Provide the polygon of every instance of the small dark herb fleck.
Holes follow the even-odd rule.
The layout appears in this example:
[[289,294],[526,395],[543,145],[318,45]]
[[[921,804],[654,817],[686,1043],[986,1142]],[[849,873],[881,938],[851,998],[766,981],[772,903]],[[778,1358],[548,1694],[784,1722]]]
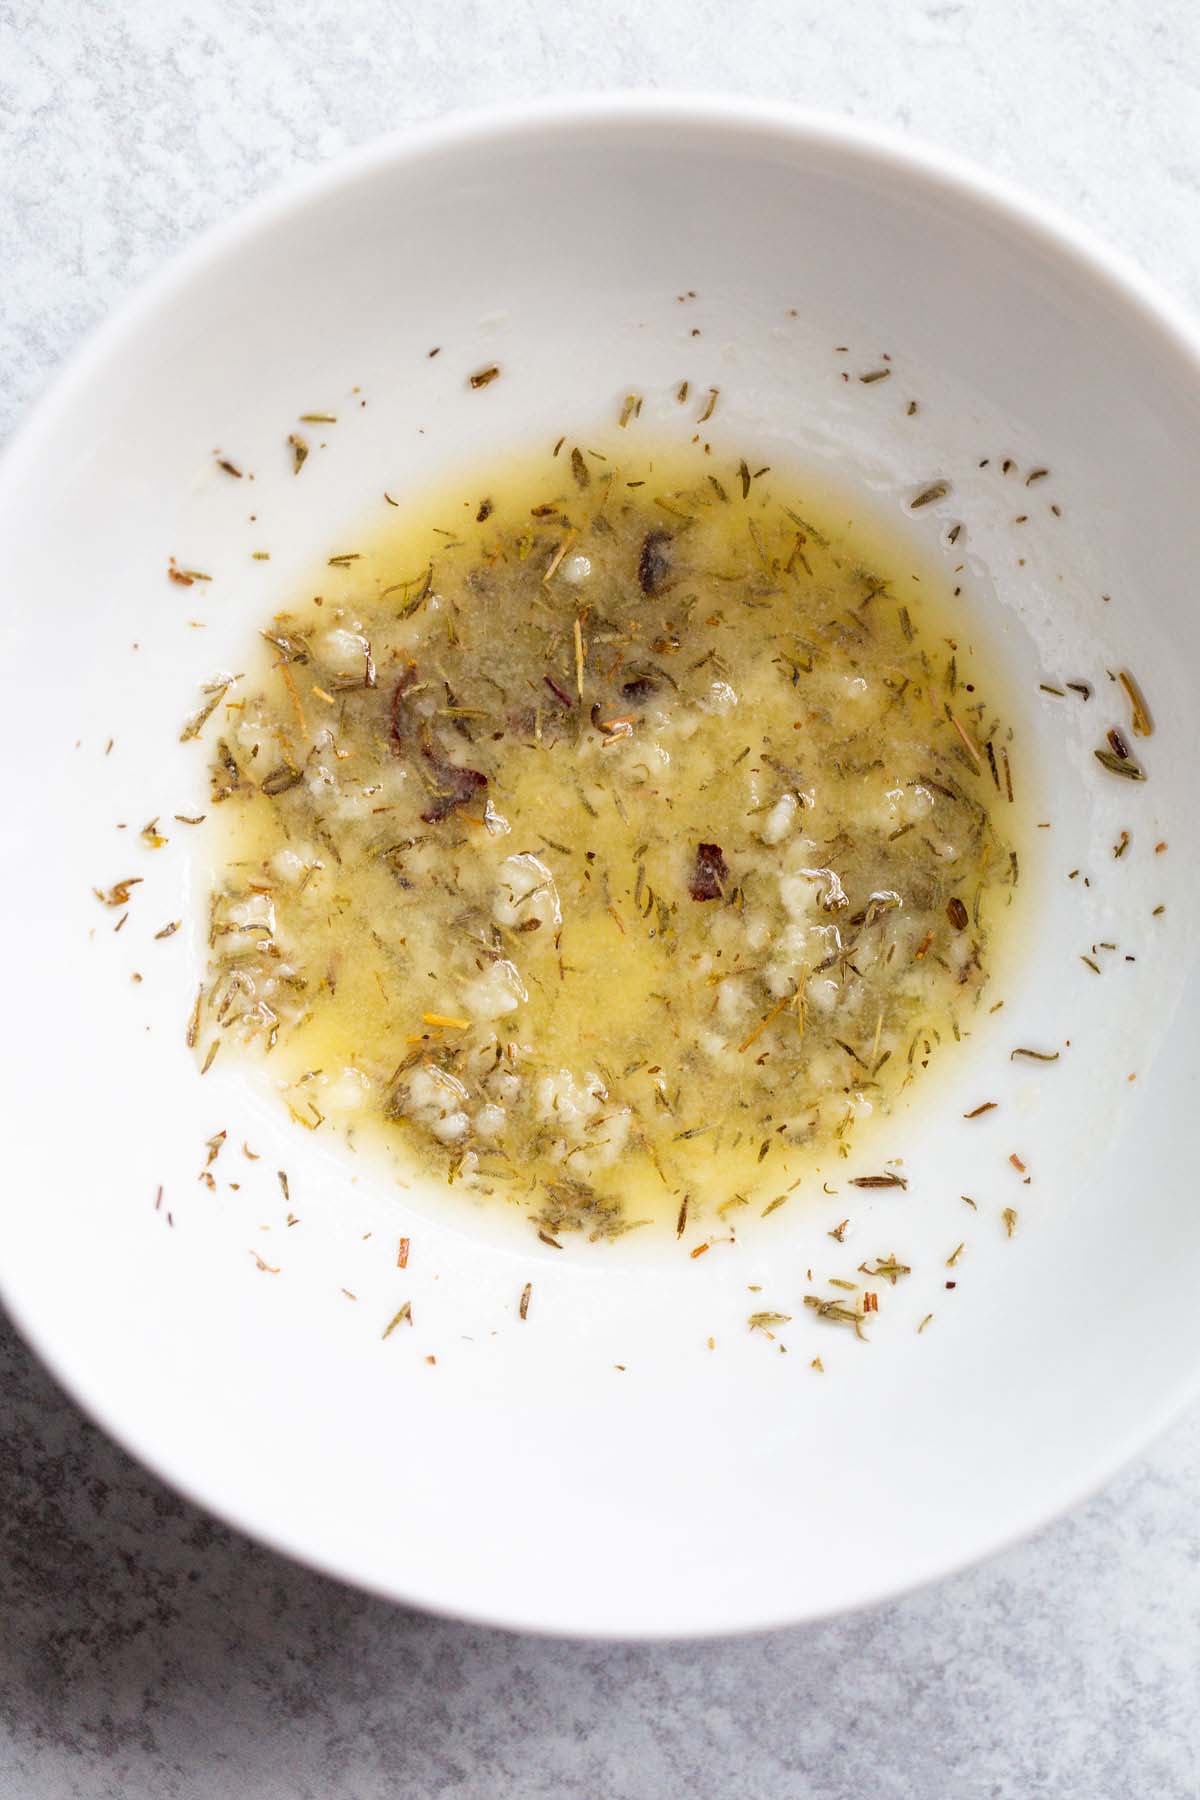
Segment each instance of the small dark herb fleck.
[[672,535],[668,530],[658,529],[648,532],[643,540],[638,560],[638,582],[643,593],[649,596],[656,595],[663,589],[671,572],[671,562],[666,550],[672,541]]
[[718,844],[701,842],[696,848],[693,870],[689,883],[689,894],[694,901],[709,901],[722,897],[726,891],[729,879],[729,870],[721,848]]

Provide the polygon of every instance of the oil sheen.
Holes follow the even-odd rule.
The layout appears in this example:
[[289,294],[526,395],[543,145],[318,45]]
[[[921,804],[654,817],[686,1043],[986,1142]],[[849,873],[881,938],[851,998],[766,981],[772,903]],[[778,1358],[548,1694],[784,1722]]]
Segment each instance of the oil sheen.
[[232,1039],[260,1058],[300,1125],[380,1137],[404,1163],[519,1209],[544,1236],[615,1237],[636,1225],[769,1209],[871,1132],[882,1167],[889,1151],[879,1123],[926,1068],[965,1054],[1016,898],[1020,810],[1011,803],[1018,745],[970,600],[915,563],[904,540],[857,520],[802,477],[701,456],[569,443],[393,508],[262,627],[259,647],[211,720],[214,878],[198,1045]]

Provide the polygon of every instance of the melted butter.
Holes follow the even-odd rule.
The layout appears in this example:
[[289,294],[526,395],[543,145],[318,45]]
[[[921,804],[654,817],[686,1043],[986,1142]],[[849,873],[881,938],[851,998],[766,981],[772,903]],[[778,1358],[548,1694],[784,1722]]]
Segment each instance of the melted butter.
[[963,1055],[1014,899],[1019,813],[1006,797],[1013,736],[992,665],[971,655],[963,603],[884,531],[846,525],[838,504],[771,472],[749,481],[698,456],[646,457],[635,467],[567,448],[411,505],[356,542],[354,560],[319,571],[319,592],[263,624],[272,640],[227,713],[213,778],[220,828],[207,1013],[220,1031],[269,1054],[268,1066],[301,1124],[371,1131],[411,1163],[521,1207],[543,1232],[612,1236],[639,1222],[699,1217],[728,1224],[787,1195],[806,1173],[835,1164],[936,1056]]

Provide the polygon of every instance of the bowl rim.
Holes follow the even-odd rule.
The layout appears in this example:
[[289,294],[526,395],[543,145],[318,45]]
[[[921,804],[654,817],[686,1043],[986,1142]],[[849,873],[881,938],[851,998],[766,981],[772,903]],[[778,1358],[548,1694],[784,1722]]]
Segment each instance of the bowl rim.
[[[783,141],[795,149],[833,150],[867,170],[881,167],[952,196],[1015,231],[1108,292],[1135,324],[1152,333],[1200,385],[1200,319],[1130,258],[1051,203],[956,154],[888,127],[788,103],[700,92],[620,90],[495,103],[411,123],[286,178],[228,219],[208,227],[123,299],[112,314],[90,330],[34,398],[0,452],[0,502],[107,360],[122,353],[154,315],[185,291],[197,273],[230,257],[257,233],[383,168],[435,159],[446,151],[601,128],[668,123],[711,133],[714,140]],[[1200,1398],[1200,1364],[1157,1395],[1139,1423],[1040,1505],[989,1542],[843,1606],[798,1615],[794,1606],[746,1620],[667,1632],[639,1629],[586,1632],[534,1616],[518,1618],[441,1603],[437,1596],[367,1578],[331,1548],[305,1543],[240,1514],[220,1484],[179,1475],[107,1395],[92,1391],[87,1375],[72,1367],[0,1269],[0,1301],[22,1338],[70,1399],[157,1479],[273,1552],[385,1599],[463,1621],[563,1638],[653,1642],[739,1636],[837,1616],[895,1599],[976,1565],[1023,1541],[1092,1496]]]

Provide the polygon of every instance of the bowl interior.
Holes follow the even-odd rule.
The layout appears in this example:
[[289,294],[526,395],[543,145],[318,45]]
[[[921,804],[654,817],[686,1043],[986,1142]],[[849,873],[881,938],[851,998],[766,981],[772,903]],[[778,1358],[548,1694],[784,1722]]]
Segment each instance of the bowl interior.
[[[2,814],[8,998],[4,1296],[60,1376],[109,1428],[170,1479],[276,1545],[390,1595],[510,1625],[596,1633],[686,1633],[792,1621],[885,1595],[991,1549],[1086,1490],[1190,1392],[1200,1360],[1200,1322],[1168,1294],[1200,1273],[1188,1098],[1195,1047],[1190,702],[1200,676],[1200,627],[1191,594],[1200,527],[1190,490],[1200,434],[1197,347],[1105,264],[972,181],[854,132],[748,110],[621,102],[451,125],[371,150],[202,245],[87,351],[9,455],[0,478],[0,571],[14,772]],[[998,988],[1006,1007],[896,1126],[908,1192],[829,1197],[819,1191],[699,1262],[662,1245],[559,1253],[382,1178],[370,1160],[298,1131],[246,1071],[218,1062],[201,1082],[183,1036],[204,953],[193,904],[204,861],[181,828],[153,855],[137,839],[147,818],[203,811],[203,753],[176,740],[200,681],[238,663],[253,627],[381,501],[566,432],[611,431],[624,394],[642,393],[641,438],[684,432],[675,387],[720,388],[713,455],[787,460],[861,494],[928,558],[957,568],[1026,705],[1019,769],[1038,795],[1019,946]],[[893,1250],[913,1267],[865,1346],[804,1313],[805,1270],[834,1272],[829,1229],[854,1214],[838,1267]],[[1092,753],[1129,710],[1111,675],[1132,668],[1156,715],[1142,786],[1106,776]],[[336,414],[297,478],[285,442],[303,412]],[[120,934],[92,888],[141,876]],[[746,1328],[760,1304],[797,1315],[775,1342]],[[1052,1068],[1009,1062],[1015,1044],[1063,1047]],[[170,556],[213,577],[186,589],[165,579]],[[224,1130],[215,1192],[202,1180],[207,1140]],[[905,502],[935,479],[948,495],[915,517]],[[237,483],[214,469],[215,448],[255,475]],[[467,374],[495,361],[503,378],[474,392]],[[414,1328],[381,1337],[405,1298]],[[860,384],[886,351],[892,376]],[[944,1261],[964,1241],[951,1295]],[[1092,699],[1041,691],[1086,682]]]

